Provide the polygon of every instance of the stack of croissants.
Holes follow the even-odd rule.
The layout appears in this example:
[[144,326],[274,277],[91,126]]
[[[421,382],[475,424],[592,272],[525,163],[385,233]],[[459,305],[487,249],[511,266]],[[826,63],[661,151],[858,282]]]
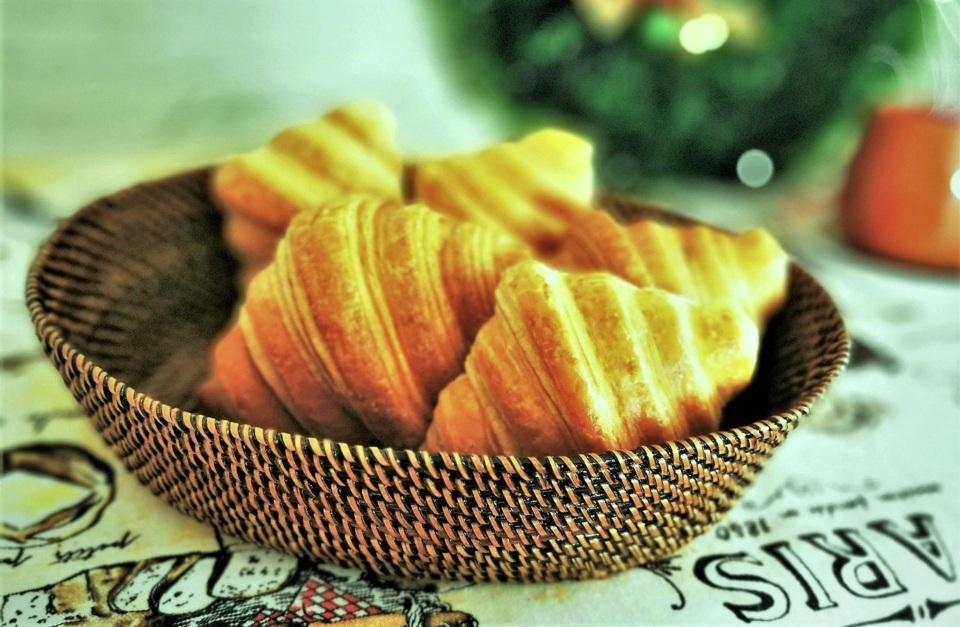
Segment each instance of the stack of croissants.
[[228,159],[213,173],[212,193],[223,210],[226,242],[240,261],[244,298],[235,320],[213,345],[210,375],[198,392],[206,405],[249,424],[354,443],[478,454],[557,455],[632,449],[718,429],[724,404],[749,384],[756,367],[761,333],[787,295],[788,257],[772,236],[760,229],[736,235],[704,226],[673,226],[646,219],[623,225],[595,205],[591,145],[576,135],[551,128],[471,153],[412,161],[402,157],[395,143],[396,122],[387,108],[374,102],[351,102],[310,123],[285,129],[262,148]]

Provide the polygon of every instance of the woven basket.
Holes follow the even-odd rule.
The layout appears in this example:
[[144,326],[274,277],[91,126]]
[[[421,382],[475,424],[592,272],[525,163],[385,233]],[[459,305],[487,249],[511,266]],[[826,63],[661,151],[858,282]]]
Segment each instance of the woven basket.
[[[204,374],[209,343],[230,317],[236,296],[231,277],[236,268],[220,236],[220,217],[208,193],[209,170],[203,169],[140,185],[94,202],[63,224],[40,251],[27,280],[27,303],[43,347],[106,442],[141,482],[176,508],[242,538],[294,554],[394,575],[487,580],[546,580],[597,577],[667,556],[704,531],[731,507],[768,458],[845,364],[849,346],[843,323],[829,296],[804,270],[791,267],[789,303],[766,332],[755,381],[727,407],[723,432],[634,450],[565,457],[527,458],[439,454],[358,446],[257,428],[200,415],[191,391]],[[617,214],[678,219],[610,197],[602,202]]]

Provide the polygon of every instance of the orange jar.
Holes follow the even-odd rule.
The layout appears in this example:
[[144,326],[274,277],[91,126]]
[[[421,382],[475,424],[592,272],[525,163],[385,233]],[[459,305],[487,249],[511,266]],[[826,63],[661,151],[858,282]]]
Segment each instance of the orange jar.
[[929,109],[889,106],[876,111],[865,133],[858,151],[852,162],[842,197],[841,224],[849,241],[862,249],[899,260],[946,269],[960,270],[960,200],[956,197],[960,167],[960,115],[934,112]]

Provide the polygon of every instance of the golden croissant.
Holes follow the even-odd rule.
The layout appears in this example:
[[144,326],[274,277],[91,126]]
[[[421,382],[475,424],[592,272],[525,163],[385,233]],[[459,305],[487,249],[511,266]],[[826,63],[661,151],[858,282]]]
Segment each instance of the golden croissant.
[[717,429],[724,403],[749,383],[756,365],[759,337],[757,326],[734,303],[701,303],[654,288],[639,288],[608,273],[563,273],[533,260],[518,264],[506,272],[496,292],[496,313],[481,329],[467,357],[465,371],[441,392],[423,447],[428,450],[486,454],[542,455],[622,450]]
[[227,213],[226,236],[228,243],[242,260],[255,266],[262,266],[270,259],[277,242],[295,214],[304,209],[317,207],[351,193],[398,200],[402,197],[402,161],[395,143],[396,122],[391,112],[380,103],[359,101],[342,105],[309,123],[285,129],[257,150],[232,158],[217,169],[213,181],[213,193]]
[[552,128],[533,133],[517,141],[498,144],[475,153],[423,162],[415,166],[412,177],[414,199],[456,218],[497,226],[507,231],[541,252],[552,250],[559,244],[570,220],[588,210],[594,194],[591,144],[575,135]]
[[462,370],[463,361],[477,329],[493,314],[493,293],[503,270],[528,255],[525,248],[507,235],[476,224],[458,222],[420,205],[404,207],[395,202],[355,198],[324,210],[303,211],[293,220],[278,247],[275,260],[253,279],[237,323],[215,347],[212,374],[201,393],[205,400],[253,424],[295,430],[296,423],[311,433],[353,442],[377,441],[393,446],[413,447],[422,442],[438,392]]
[[672,226],[649,220],[641,220],[625,226],[619,224],[605,211],[592,211],[573,222],[569,233],[561,248],[550,260],[558,266],[578,270],[607,270],[641,287],[655,287],[707,302],[729,300],[738,303],[762,327],[766,320],[782,306],[786,296],[789,258],[775,239],[765,230],[755,229],[736,236],[704,225]]

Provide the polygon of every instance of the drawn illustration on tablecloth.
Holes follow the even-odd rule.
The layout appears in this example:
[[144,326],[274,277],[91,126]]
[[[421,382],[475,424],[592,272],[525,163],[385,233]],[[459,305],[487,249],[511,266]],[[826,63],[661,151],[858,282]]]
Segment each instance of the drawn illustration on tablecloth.
[[[830,389],[817,403],[817,410],[805,417],[804,423],[807,428],[838,435],[846,435],[866,429],[875,428],[883,416],[890,410],[885,403],[870,395],[861,392],[848,390],[842,379],[839,384]],[[847,369],[847,377],[856,376],[859,371],[874,370],[892,377],[901,371],[902,363],[890,352],[871,340],[866,340],[860,336],[853,336],[851,344],[851,352]]]
[[686,608],[686,597],[677,584],[672,578],[681,571],[681,567],[673,562],[679,557],[676,555],[666,558],[649,562],[639,567],[651,573],[667,583],[677,596],[677,600],[669,605],[671,610],[678,611]]
[[944,602],[927,598],[924,602],[913,605],[906,605],[902,608],[889,614],[876,618],[851,624],[844,627],[865,627],[869,625],[878,625],[888,623],[906,621],[911,623],[923,620],[935,621],[939,615],[951,608],[960,604],[960,599]]
[[[720,522],[714,530],[719,550],[697,556],[692,569],[696,579],[716,593],[736,593],[729,596],[713,596],[713,601],[742,623],[779,621],[801,612],[826,612],[817,623],[842,624],[829,618],[829,613],[844,605],[848,613],[851,602],[859,603],[858,612],[872,619],[851,621],[850,627],[889,623],[933,621],[955,625],[960,599],[956,597],[957,570],[952,549],[930,511],[917,511],[903,516],[903,502],[913,502],[911,509],[942,497],[943,487],[938,483],[913,485],[893,490],[869,478],[862,482],[825,483],[815,480],[804,482],[788,481],[774,491],[751,517]],[[843,509],[859,501],[872,515],[856,523],[845,517],[834,519],[833,508]],[[776,520],[804,515],[807,527],[780,527]],[[808,528],[815,515],[826,523],[814,532]],[[780,499],[789,499],[790,509],[770,508],[775,504],[786,507]],[[878,602],[877,608],[867,607],[867,603]],[[844,495],[839,502],[830,494]]]
[[882,348],[871,340],[866,340],[862,337],[854,335],[851,340],[851,348],[848,366],[848,370],[853,371],[862,368],[875,367],[888,374],[894,375],[901,371],[902,365],[899,359],[888,349]]
[[807,428],[823,432],[839,435],[847,435],[865,429],[875,428],[883,415],[887,413],[888,409],[884,403],[874,398],[855,393],[845,393],[838,385],[836,390],[831,390],[818,401],[817,410],[806,417],[804,423]]
[[[42,362],[45,358],[45,354],[39,349],[34,350],[24,351],[11,353],[0,356],[0,373],[7,374],[14,374],[31,363]],[[16,301],[13,306],[17,308],[16,311],[20,314],[20,309],[24,306],[21,302]]]
[[0,464],[0,550],[11,549],[17,550],[58,542],[77,535],[94,526],[115,496],[114,471],[109,465],[82,448],[72,444],[52,443],[20,446],[4,450]]
[[453,610],[439,598],[437,584],[392,581],[354,570],[319,564],[217,535],[222,547],[218,551],[154,557],[140,562],[129,562],[93,568],[42,588],[10,594],[4,598],[0,616],[2,627],[45,627],[80,621],[101,621],[135,625],[158,624],[178,626],[225,625],[312,625],[321,624],[438,626],[477,624],[471,615]]

